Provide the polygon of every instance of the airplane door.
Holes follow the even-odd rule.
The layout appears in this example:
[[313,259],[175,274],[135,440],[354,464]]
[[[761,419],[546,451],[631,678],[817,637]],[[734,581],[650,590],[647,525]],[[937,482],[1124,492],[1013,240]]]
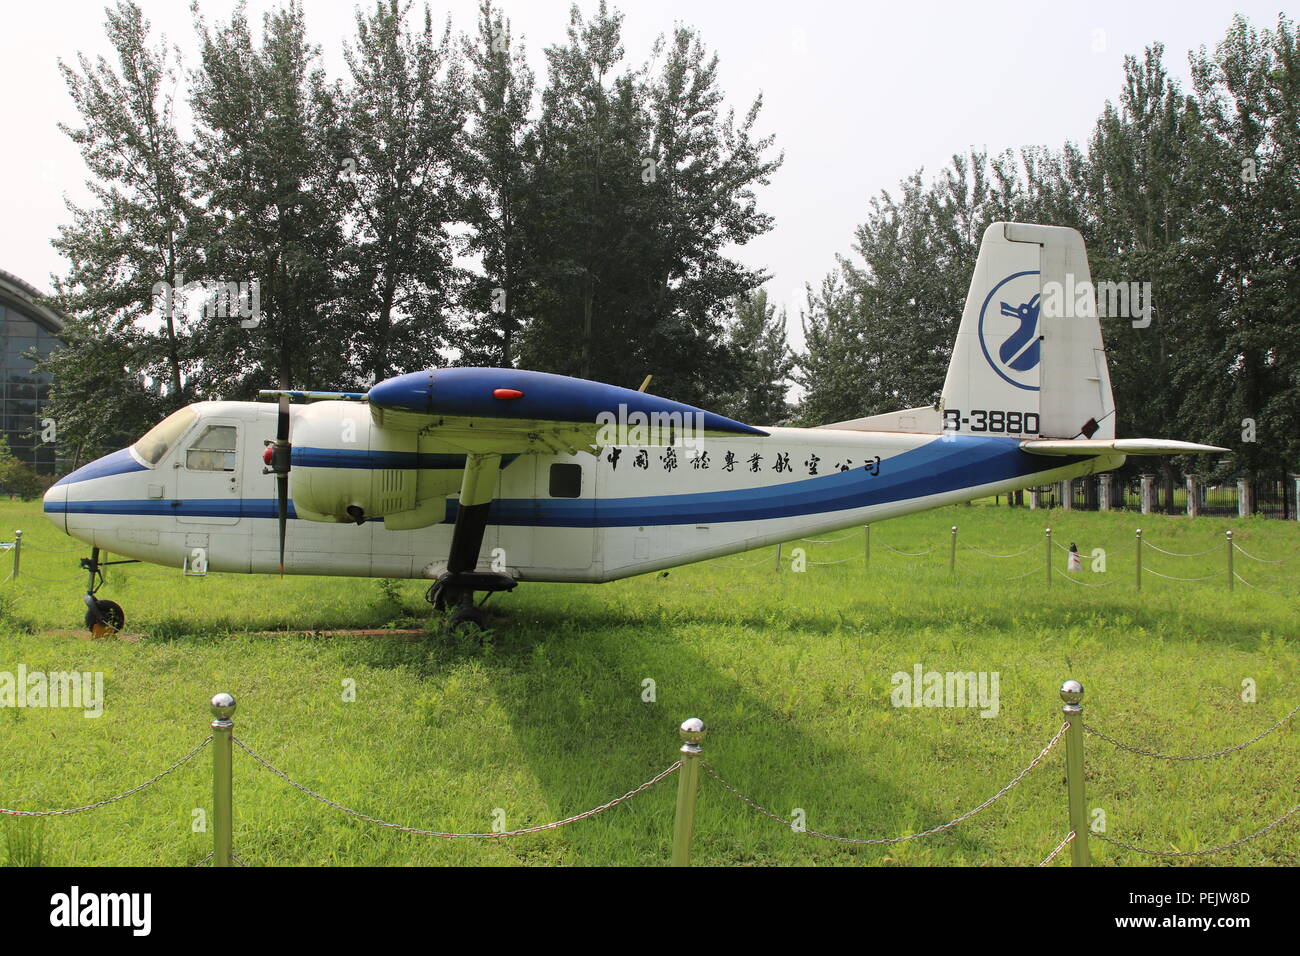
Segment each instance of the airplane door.
[[183,523],[209,525],[233,525],[240,520],[242,504],[239,451],[244,429],[238,419],[204,419],[181,448],[175,466],[177,472],[176,495],[173,501],[177,520]]
[[533,530],[533,562],[534,567],[566,570],[584,570],[591,567],[594,561],[595,533],[595,458],[589,454],[559,457],[537,456],[534,489],[535,522]]

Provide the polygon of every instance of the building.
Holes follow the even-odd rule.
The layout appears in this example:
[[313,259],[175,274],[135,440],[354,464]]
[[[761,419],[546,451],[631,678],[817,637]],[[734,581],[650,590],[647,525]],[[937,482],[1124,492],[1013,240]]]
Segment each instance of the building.
[[41,292],[13,274],[0,270],[0,415],[0,425],[14,455],[40,473],[55,474],[60,458],[56,443],[42,440],[51,433],[47,421],[43,426],[41,411],[49,397],[50,375],[35,373],[29,353],[44,357],[57,347],[65,319],[57,312],[39,302]]

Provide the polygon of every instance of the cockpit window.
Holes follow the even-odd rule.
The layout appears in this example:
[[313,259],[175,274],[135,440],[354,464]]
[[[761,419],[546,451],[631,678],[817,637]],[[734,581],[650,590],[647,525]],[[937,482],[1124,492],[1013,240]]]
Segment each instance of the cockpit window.
[[237,428],[232,425],[219,425],[215,424],[207,427],[189,447],[186,454],[186,467],[191,470],[208,471],[235,471],[236,462]]
[[190,408],[183,408],[170,415],[154,427],[132,446],[133,450],[140,459],[149,465],[156,465],[174,445],[179,437],[190,427],[197,418],[197,414]]

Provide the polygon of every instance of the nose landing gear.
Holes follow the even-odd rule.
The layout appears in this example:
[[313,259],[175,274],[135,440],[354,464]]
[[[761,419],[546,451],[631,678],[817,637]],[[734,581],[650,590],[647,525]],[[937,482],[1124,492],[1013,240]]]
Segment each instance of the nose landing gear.
[[83,599],[87,609],[84,620],[87,628],[95,638],[108,636],[121,630],[125,622],[124,612],[120,605],[112,601],[96,599],[95,594],[105,584],[105,578],[102,568],[118,564],[139,563],[134,559],[119,561],[101,562],[99,558],[100,548],[93,547],[89,558],[82,558],[79,565],[89,572],[88,590]]

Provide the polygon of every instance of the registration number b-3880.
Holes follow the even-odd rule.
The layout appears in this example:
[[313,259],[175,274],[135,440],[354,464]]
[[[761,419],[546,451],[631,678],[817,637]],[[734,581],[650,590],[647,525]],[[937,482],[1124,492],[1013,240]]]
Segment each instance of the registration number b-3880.
[[1038,413],[1015,411],[975,409],[966,411],[948,408],[944,412],[943,431],[960,431],[964,430],[975,433],[1008,434],[1025,434],[1038,435],[1040,427],[1040,417]]

